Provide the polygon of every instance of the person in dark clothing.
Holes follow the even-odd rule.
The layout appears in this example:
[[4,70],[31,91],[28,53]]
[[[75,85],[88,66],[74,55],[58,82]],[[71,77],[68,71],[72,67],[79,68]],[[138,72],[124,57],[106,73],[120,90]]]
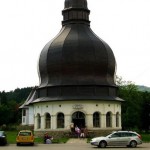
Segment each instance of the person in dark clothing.
[[47,131],[44,136],[44,143],[47,144],[51,144],[52,142],[53,137],[48,135]]

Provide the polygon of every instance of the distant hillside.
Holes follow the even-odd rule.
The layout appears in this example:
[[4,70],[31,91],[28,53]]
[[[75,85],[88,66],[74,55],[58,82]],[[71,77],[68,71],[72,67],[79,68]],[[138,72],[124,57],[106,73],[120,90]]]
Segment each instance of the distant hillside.
[[138,85],[139,92],[140,91],[146,91],[150,92],[150,87]]

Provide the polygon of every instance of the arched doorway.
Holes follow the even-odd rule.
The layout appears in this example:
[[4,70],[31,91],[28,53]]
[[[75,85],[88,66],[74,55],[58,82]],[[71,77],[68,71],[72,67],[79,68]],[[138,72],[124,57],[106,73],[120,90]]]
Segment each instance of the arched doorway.
[[80,128],[83,127],[85,127],[85,114],[82,112],[78,111],[72,114],[72,122],[74,123],[74,127],[77,126]]

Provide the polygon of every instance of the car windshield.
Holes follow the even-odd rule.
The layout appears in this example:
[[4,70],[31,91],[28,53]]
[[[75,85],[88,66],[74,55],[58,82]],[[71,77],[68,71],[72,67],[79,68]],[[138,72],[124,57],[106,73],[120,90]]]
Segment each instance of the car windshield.
[[20,131],[19,136],[31,136],[31,132],[21,132]]
[[108,138],[112,136],[112,134],[110,134],[105,137],[109,137]]

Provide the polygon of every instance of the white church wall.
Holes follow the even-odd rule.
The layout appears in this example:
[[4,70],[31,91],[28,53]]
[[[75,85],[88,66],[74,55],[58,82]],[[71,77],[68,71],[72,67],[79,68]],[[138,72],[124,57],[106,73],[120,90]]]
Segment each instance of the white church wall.
[[29,106],[29,109],[28,114],[29,112],[28,117],[29,115],[28,119],[29,125],[34,125],[34,110],[33,106]]
[[[73,101],[47,102],[34,104],[34,116],[36,116],[38,114],[42,115],[41,116],[41,128],[37,130],[46,130],[45,127],[45,116],[44,118],[45,113],[49,113],[51,116],[51,130],[60,130],[62,129],[57,129],[57,114],[59,113],[63,113],[65,117],[64,119],[65,124],[63,129],[69,129],[72,121],[72,114],[77,111],[80,111],[84,113],[85,115],[85,125],[89,128],[93,129],[93,113],[95,112],[99,112],[100,114],[100,121],[101,123],[100,128],[102,129],[106,128],[106,114],[107,112],[111,112],[112,116],[112,128],[116,128],[116,118],[115,118],[117,111],[120,114],[121,114],[121,106],[120,102],[114,102],[100,101],[96,101],[93,100],[89,101]],[[121,115],[120,116],[119,121],[119,128],[121,128]],[[36,117],[34,123],[37,124]],[[35,129],[37,129],[37,125],[35,125]]]

